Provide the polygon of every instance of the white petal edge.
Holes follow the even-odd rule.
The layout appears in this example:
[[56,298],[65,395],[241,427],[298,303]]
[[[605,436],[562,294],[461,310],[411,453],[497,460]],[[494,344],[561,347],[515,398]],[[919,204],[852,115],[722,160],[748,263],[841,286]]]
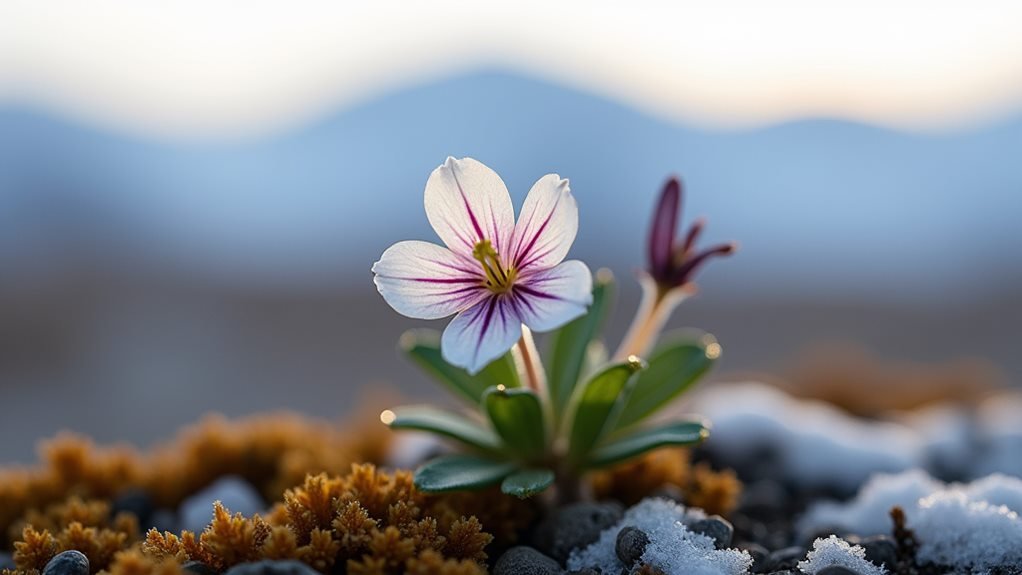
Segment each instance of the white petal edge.
[[444,330],[441,340],[441,350],[443,358],[449,363],[464,368],[471,374],[476,374],[488,364],[507,353],[521,337],[522,330],[521,319],[515,314],[507,296],[491,296],[472,308],[458,314]]
[[571,193],[568,180],[562,179],[556,174],[549,174],[539,179],[532,187],[524,203],[514,230],[512,242],[512,263],[515,268],[521,270],[551,268],[564,260],[576,236],[578,228],[578,210],[576,201]]
[[534,331],[541,332],[555,329],[584,314],[592,302],[592,273],[582,261],[570,260],[561,263],[553,268],[539,271],[520,278],[514,289],[514,306],[524,324]]
[[484,239],[489,240],[496,251],[502,256],[509,247],[514,227],[514,210],[510,196],[504,182],[492,169],[472,158],[456,159],[449,156],[444,164],[433,170],[427,182],[424,195],[424,204],[428,220],[438,235],[451,250],[471,258],[474,245]]
[[408,317],[422,319],[437,319],[449,316],[471,307],[484,298],[489,292],[482,284],[483,280],[478,265],[472,260],[466,260],[446,248],[425,241],[402,241],[388,248],[372,268],[377,289],[390,306],[399,313]]

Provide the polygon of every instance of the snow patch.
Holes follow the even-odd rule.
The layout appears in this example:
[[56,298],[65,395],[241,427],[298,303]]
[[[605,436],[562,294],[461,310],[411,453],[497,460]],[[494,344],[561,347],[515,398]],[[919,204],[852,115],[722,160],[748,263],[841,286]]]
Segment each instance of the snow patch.
[[840,566],[845,567],[861,575],[886,575],[887,570],[876,565],[866,559],[864,547],[856,546],[832,535],[828,538],[818,538],[814,541],[813,546],[807,555],[807,559],[797,564],[800,570],[810,575],[815,575],[818,571],[831,566]]
[[668,575],[741,575],[747,573],[752,564],[752,558],[747,552],[731,549],[717,551],[711,538],[688,530],[686,524],[706,517],[702,510],[685,508],[672,501],[658,498],[648,498],[629,509],[620,522],[602,532],[599,540],[584,549],[572,551],[567,564],[569,570],[576,570],[588,567],[597,567],[604,573],[618,573],[627,567],[617,558],[615,547],[618,534],[623,528],[630,526],[636,527],[647,534],[650,540],[641,561],[658,568]]
[[729,465],[739,466],[764,449],[775,449],[788,479],[810,486],[839,486],[853,491],[873,473],[898,471],[921,466],[926,448],[924,438],[909,426],[891,422],[868,422],[851,416],[824,402],[795,399],[778,389],[759,383],[714,385],[696,399],[693,409],[714,422],[714,428],[705,446]]
[[952,567],[962,572],[981,572],[995,567],[1022,563],[1022,519],[1018,516],[1022,508],[1022,479],[994,474],[967,484],[945,484],[932,478],[919,469],[893,475],[877,475],[866,484],[855,499],[843,504],[829,502],[819,503],[810,508],[800,521],[799,528],[804,535],[826,528],[834,528],[862,535],[890,534],[892,526],[888,513],[891,506],[898,505],[906,512],[906,527],[913,530],[920,544],[917,557],[920,562]]
[[868,480],[854,499],[846,503],[827,501],[818,502],[811,506],[798,522],[799,531],[804,539],[826,528],[865,536],[891,533],[893,525],[889,515],[890,509],[896,505],[907,511],[915,507],[920,499],[944,488],[944,484],[932,478],[923,470],[915,469],[896,474],[878,474]]

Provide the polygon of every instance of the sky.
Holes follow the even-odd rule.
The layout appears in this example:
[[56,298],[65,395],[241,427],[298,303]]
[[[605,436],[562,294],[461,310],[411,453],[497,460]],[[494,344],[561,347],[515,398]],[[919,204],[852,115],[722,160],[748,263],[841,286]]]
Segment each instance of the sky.
[[883,1],[835,2],[780,0],[769,2],[591,2],[587,1],[488,3],[448,0],[425,2],[288,2],[183,0],[171,3],[95,0],[91,2],[8,0],[0,5],[0,106],[27,105],[104,127],[170,139],[238,138],[281,131],[407,85],[481,66],[508,68],[612,98],[666,118],[728,129],[808,117],[833,117],[921,131],[950,129],[1016,112],[1022,102],[1022,2]]

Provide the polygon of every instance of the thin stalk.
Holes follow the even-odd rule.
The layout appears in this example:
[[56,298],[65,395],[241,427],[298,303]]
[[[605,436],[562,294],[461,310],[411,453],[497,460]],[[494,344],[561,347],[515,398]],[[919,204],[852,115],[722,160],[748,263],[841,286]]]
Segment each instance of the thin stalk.
[[615,360],[622,361],[633,355],[642,358],[648,357],[664,326],[676,307],[683,301],[695,293],[695,285],[690,283],[675,287],[666,287],[656,281],[648,273],[642,273],[639,279],[643,290],[642,300],[632,323],[614,356]]
[[512,354],[520,375],[526,386],[535,392],[543,408],[548,447],[548,452],[554,442],[555,418],[548,392],[544,366],[543,366],[530,329],[523,324],[521,337],[512,350]]

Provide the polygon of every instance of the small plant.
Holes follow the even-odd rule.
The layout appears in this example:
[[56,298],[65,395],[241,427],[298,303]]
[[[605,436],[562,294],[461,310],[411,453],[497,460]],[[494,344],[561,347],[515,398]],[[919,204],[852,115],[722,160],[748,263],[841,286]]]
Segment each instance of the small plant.
[[[604,269],[593,278],[585,263],[565,259],[578,228],[577,206],[566,181],[553,174],[542,177],[530,190],[516,223],[510,197],[499,175],[475,160],[449,158],[428,179],[424,196],[427,217],[447,248],[420,241],[402,241],[385,251],[372,270],[380,295],[400,314],[421,319],[437,319],[457,314],[442,334],[428,330],[409,331],[400,339],[403,352],[472,408],[466,415],[425,405],[384,410],[380,419],[393,429],[428,431],[458,441],[465,452],[437,457],[415,472],[414,484],[426,493],[475,489],[499,483],[503,492],[525,498],[555,485],[562,501],[580,497],[580,477],[585,471],[618,463],[659,447],[696,444],[708,436],[708,423],[697,419],[647,423],[648,418],[695,383],[720,355],[721,347],[710,334],[687,331],[660,339],[660,331],[676,305],[695,291],[691,276],[709,258],[734,252],[732,243],[697,252],[694,246],[703,224],[696,222],[679,245],[675,238],[681,191],[679,181],[671,178],[662,192],[649,237],[649,268],[639,276],[645,294],[636,317],[618,351],[610,357],[599,336],[612,299],[613,277]],[[531,332],[550,332],[545,363],[541,361]]]

